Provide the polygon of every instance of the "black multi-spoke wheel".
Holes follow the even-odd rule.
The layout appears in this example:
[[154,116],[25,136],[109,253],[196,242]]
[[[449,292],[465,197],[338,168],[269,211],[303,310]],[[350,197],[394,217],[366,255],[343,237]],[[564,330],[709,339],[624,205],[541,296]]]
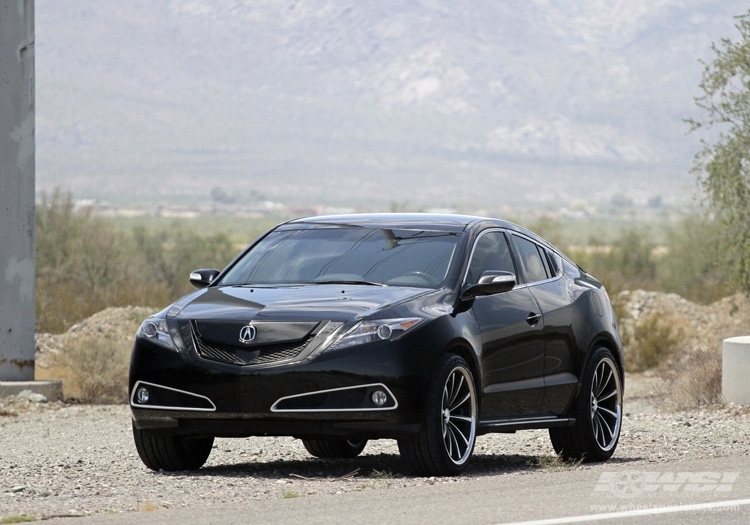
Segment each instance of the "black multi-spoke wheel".
[[405,439],[399,440],[399,448],[402,456],[411,469],[419,475],[452,475],[460,473],[466,466],[473,452],[476,434],[477,414],[477,398],[472,374],[465,360],[455,355],[447,355],[441,359],[428,395],[426,406],[426,421],[421,431]]
[[305,448],[311,455],[320,458],[353,458],[358,456],[363,450],[367,444],[367,440],[360,440],[356,441],[346,440],[301,440]]
[[610,351],[604,348],[597,348],[593,354],[586,368],[580,393],[576,403],[576,423],[574,427],[550,429],[550,435],[554,450],[565,459],[589,461],[603,461],[611,457],[618,443],[622,419],[622,407],[623,391],[622,378],[619,368]]

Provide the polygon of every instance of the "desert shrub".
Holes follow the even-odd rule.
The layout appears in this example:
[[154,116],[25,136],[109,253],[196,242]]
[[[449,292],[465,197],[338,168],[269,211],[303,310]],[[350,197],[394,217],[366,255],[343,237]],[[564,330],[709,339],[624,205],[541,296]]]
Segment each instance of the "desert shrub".
[[609,291],[632,289],[654,289],[656,282],[658,259],[654,254],[656,246],[652,240],[650,232],[646,229],[640,228],[634,228],[623,231],[609,246],[594,245],[581,249],[571,250],[570,256],[581,266],[601,281]]
[[102,404],[126,402],[130,354],[132,349],[134,336],[143,320],[156,312],[154,308],[132,307],[108,308],[95,314],[70,328],[65,334],[49,336],[54,344],[47,343],[47,349],[42,360],[38,360],[35,375],[37,379],[50,379],[63,380],[64,397],[75,399],[82,402]]
[[36,213],[36,248],[37,256],[36,327],[38,332],[62,333],[76,323],[108,307],[132,305],[165,306],[192,290],[188,278],[190,271],[204,267],[224,268],[238,250],[226,234],[200,235],[177,223],[166,229],[151,232],[140,226],[129,232],[117,229],[109,219],[93,216],[91,207],[77,207],[70,195],[57,191],[50,196],[43,196]]
[[721,352],[707,348],[702,348],[693,352],[672,367],[662,372],[662,376],[667,381],[673,403],[679,408],[685,409],[714,404],[722,402],[722,361]]
[[127,342],[90,336],[86,336],[72,339],[66,343],[64,351],[56,355],[52,360],[52,367],[59,379],[63,380],[65,398],[74,398],[82,402],[99,404],[122,403],[127,402],[128,373],[132,341]]
[[50,197],[44,196],[36,211],[36,325],[39,332],[60,333],[79,321],[109,306],[133,304],[153,305],[151,299],[159,285],[148,280],[148,267],[138,254],[131,238],[123,232],[117,230],[105,219],[94,217],[90,208],[77,208],[70,195],[57,191]]
[[560,222],[554,219],[547,217],[541,217],[529,225],[529,229],[542,237],[559,249],[565,252],[567,251],[570,244],[569,238],[563,230],[563,228]]
[[687,321],[674,315],[659,313],[655,312],[638,318],[632,326],[632,330],[621,330],[626,356],[626,371],[631,372],[639,372],[658,367],[678,350],[685,347],[687,335],[689,328]]
[[201,235],[190,230],[179,223],[174,223],[170,228],[150,231],[140,225],[133,230],[133,236],[136,248],[148,265],[151,278],[162,284],[169,300],[163,302],[166,304],[193,290],[188,279],[190,272],[199,268],[224,268],[237,252],[236,247],[228,236],[222,233],[215,233],[211,235]]
[[686,217],[667,233],[667,255],[659,260],[659,288],[666,292],[675,293],[689,300],[703,304],[708,304],[733,293],[722,257],[720,245],[723,227],[718,221],[700,215]]

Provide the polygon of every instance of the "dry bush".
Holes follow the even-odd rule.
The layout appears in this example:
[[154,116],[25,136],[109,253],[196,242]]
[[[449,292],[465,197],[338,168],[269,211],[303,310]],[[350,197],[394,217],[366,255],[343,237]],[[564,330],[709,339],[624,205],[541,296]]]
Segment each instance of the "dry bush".
[[721,351],[708,348],[700,348],[686,356],[678,362],[672,364],[670,368],[663,371],[660,375],[667,381],[672,400],[677,408],[685,409],[714,404],[722,402],[722,358]]
[[132,342],[125,344],[118,340],[89,337],[73,338],[66,346],[65,351],[53,356],[51,369],[62,377],[66,398],[74,398],[82,402],[99,404],[122,403],[127,401],[127,382]]
[[626,371],[631,372],[639,372],[658,367],[678,350],[685,348],[689,335],[689,323],[684,318],[673,315],[657,313],[641,316],[633,325],[632,330],[623,330],[622,336],[626,354]]
[[[165,294],[166,287],[155,279],[149,264],[139,252],[135,243],[127,234],[116,229],[113,224],[105,219],[94,216],[92,208],[77,208],[72,196],[57,191],[50,197],[45,196],[37,207],[36,218],[36,327],[39,333],[62,333],[78,322],[108,307],[134,304],[153,305],[167,304],[175,298]],[[187,272],[182,278],[187,286]]]
[[40,360],[36,370],[36,379],[55,379],[63,381],[64,395],[82,402],[102,404],[127,402],[127,388],[130,356],[135,333],[143,320],[154,313],[154,309],[141,307],[122,307],[106,309],[75,325],[67,333],[57,336],[46,336],[54,340],[47,343],[51,348],[43,354],[44,358]]

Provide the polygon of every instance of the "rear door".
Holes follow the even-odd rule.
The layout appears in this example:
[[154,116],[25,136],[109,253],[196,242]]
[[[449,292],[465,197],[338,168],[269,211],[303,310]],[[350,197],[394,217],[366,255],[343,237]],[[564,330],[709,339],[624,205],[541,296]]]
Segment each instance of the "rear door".
[[542,312],[544,323],[544,372],[545,392],[541,408],[542,415],[559,415],[564,412],[576,388],[578,377],[572,372],[578,368],[572,361],[573,355],[570,350],[577,347],[576,332],[574,328],[586,322],[578,304],[574,304],[569,281],[562,278],[562,259],[552,251],[536,243],[525,237],[513,234],[513,242],[520,254],[521,264],[529,282],[528,289],[534,297]]

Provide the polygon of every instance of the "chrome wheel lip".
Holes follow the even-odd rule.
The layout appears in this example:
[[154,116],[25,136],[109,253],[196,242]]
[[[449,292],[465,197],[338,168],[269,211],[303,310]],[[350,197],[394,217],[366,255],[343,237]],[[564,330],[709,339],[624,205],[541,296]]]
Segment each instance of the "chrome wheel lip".
[[606,357],[597,364],[592,381],[590,396],[590,413],[593,437],[598,447],[603,451],[610,451],[618,441],[622,419],[622,384],[617,365],[610,358]]
[[440,416],[443,446],[446,453],[451,462],[456,465],[462,465],[471,457],[476,436],[477,412],[476,391],[469,371],[463,367],[457,366],[449,374],[443,388]]

